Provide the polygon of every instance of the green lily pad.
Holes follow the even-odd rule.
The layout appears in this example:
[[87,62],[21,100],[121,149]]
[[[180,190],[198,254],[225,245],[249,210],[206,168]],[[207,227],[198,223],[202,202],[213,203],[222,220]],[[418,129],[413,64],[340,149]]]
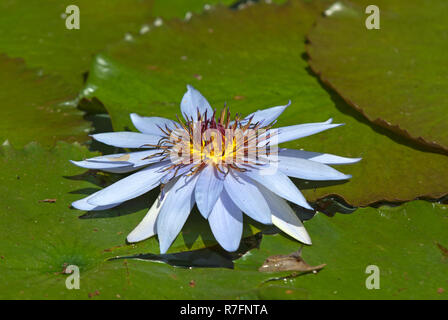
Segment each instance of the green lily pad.
[[[60,142],[53,149],[47,150],[34,143],[27,145],[24,149],[17,150],[10,146],[0,147],[0,217],[2,221],[0,228],[0,269],[3,276],[0,286],[0,297],[30,298],[69,297],[71,292],[66,290],[64,268],[70,265],[78,265],[82,274],[93,274],[86,277],[86,284],[98,278],[99,283],[107,284],[107,277],[100,277],[103,268],[108,269],[108,265],[122,265],[123,261],[114,262],[106,260],[119,256],[131,256],[143,253],[159,254],[159,250],[156,236],[138,244],[127,245],[125,240],[127,235],[139,223],[158,194],[157,190],[113,209],[99,212],[84,213],[70,208],[70,203],[87,195],[111,183],[118,178],[92,171],[86,171],[72,165],[68,159],[81,159],[98,155],[79,145]],[[216,243],[207,223],[198,212],[194,212],[171,247],[169,252],[182,252],[214,247]],[[256,226],[247,224],[243,236],[248,237],[259,232]],[[121,277],[115,276],[114,285],[120,286]],[[77,297],[87,298],[87,292],[83,291]],[[144,297],[136,293],[133,297]]]
[[[273,255],[288,254],[300,248],[298,243],[281,234],[262,236],[259,249],[252,249],[242,256],[227,257],[213,248],[210,233],[203,218],[193,214],[173,246],[171,253],[154,259],[181,265],[175,261],[181,255],[188,256],[192,263],[215,262],[222,268],[181,268],[154,261],[150,255],[158,255],[158,245],[155,237],[134,245],[126,245],[125,237],[142,218],[155,195],[151,193],[135,201],[128,202],[116,209],[87,215],[68,208],[71,202],[101,186],[111,183],[115,178],[90,171],[86,172],[70,164],[67,160],[96,156],[78,144],[58,143],[54,149],[46,150],[32,143],[20,151],[6,145],[0,149],[0,269],[2,276],[0,298],[65,299],[205,299],[209,298],[240,299],[377,298],[443,298],[439,288],[446,289],[447,283],[445,277],[448,261],[442,249],[447,247],[448,207],[423,201],[408,203],[398,207],[365,208],[348,215],[338,214],[332,218],[319,214],[305,223],[313,239],[313,246],[303,248],[303,258],[311,265],[327,264],[319,273],[299,274],[287,271],[267,273],[257,271],[266,258]],[[380,290],[367,290],[364,285],[366,277],[365,268],[373,263],[380,268]],[[66,283],[67,275],[64,271],[70,264],[80,267],[80,289],[67,290]],[[252,247],[246,237],[245,244]]]
[[198,14],[206,10],[211,10],[213,5],[220,4],[224,5],[229,6],[239,1],[236,0],[195,0],[191,1],[175,0],[153,0],[153,4],[151,8],[152,14],[155,17],[162,17],[166,19],[181,18],[186,18],[187,20],[191,18],[190,14],[194,13]]
[[[110,43],[124,38],[127,32],[138,32],[145,21],[151,21],[150,9],[153,1],[125,0],[102,0],[98,1],[76,0],[32,0],[24,2],[16,0],[1,2],[0,9],[2,16],[0,24],[0,37],[2,41],[0,45],[0,51],[12,57],[19,57],[24,58],[28,66],[34,68],[42,68],[45,73],[59,74],[66,82],[74,86],[74,92],[82,85],[83,73],[87,71],[93,55]],[[66,28],[66,8],[70,5],[78,5],[80,12],[80,30],[70,30]]]
[[371,1],[341,1],[340,10],[329,16],[320,18],[309,36],[310,43],[308,51],[311,58],[310,65],[323,81],[328,84],[341,94],[345,101],[373,122],[421,143],[448,151],[447,115],[448,99],[446,88],[448,84],[446,56],[448,49],[447,37],[448,23],[445,17],[447,3],[443,0],[426,1],[410,0],[393,1],[381,0],[373,3],[380,9],[380,30],[365,28],[365,21],[368,15],[364,12]]
[[0,120],[0,143],[8,142],[17,147],[22,147],[31,141],[36,141],[46,146],[53,146],[57,140],[76,141],[86,141],[89,130],[89,123],[83,119],[83,112],[71,107],[66,106],[62,103],[71,97],[71,89],[62,82],[60,78],[52,76],[41,76],[35,71],[27,69],[22,60],[9,58],[0,54],[0,82],[2,86],[0,93],[0,106],[2,113]]
[[[448,236],[446,232],[448,225],[448,206],[424,201],[413,201],[397,207],[383,206],[377,209],[371,208],[358,209],[354,214],[338,214],[331,218],[319,213],[313,219],[306,222],[306,227],[312,237],[313,245],[303,249],[303,257],[310,265],[327,264],[319,273],[302,276],[279,281],[267,281],[264,286],[283,284],[286,288],[281,292],[282,296],[288,296],[287,287],[299,288],[311,299],[446,299],[448,284],[445,276],[448,269],[448,259],[446,255],[448,244]],[[269,255],[287,254],[298,247],[280,234],[263,238],[260,250],[253,250],[245,261],[239,260],[236,267],[247,268]],[[366,284],[367,279],[373,272],[366,273],[367,266],[377,266],[379,271],[379,289],[367,289]],[[279,276],[274,273],[272,279]]]
[[[99,0],[95,1],[81,0],[30,0],[25,2],[17,0],[11,0],[0,3],[0,10],[2,17],[0,24],[0,51],[12,57],[20,57],[24,59],[29,67],[42,69],[44,73],[59,74],[64,81],[72,85],[75,94],[82,84],[84,72],[87,72],[93,55],[115,41],[125,39],[132,42],[135,37],[154,28],[153,23],[157,17],[168,18],[184,18],[187,12],[200,12],[206,3],[211,4],[223,3],[229,5],[235,1],[228,0],[191,0],[187,1],[171,0]],[[71,5],[79,6],[80,29],[66,29],[66,18],[71,14],[66,12],[66,8]]]
[[[204,0],[197,0],[186,2],[159,0],[103,0],[99,1],[39,0],[21,1],[11,0],[0,3],[1,18],[0,23],[0,52],[8,54],[0,56],[0,82],[4,85],[0,95],[0,105],[5,112],[0,121],[0,144],[7,140],[19,148],[33,140],[50,147],[57,140],[77,141],[84,142],[90,129],[87,122],[82,119],[83,113],[73,108],[73,99],[81,88],[84,75],[88,70],[94,55],[110,43],[122,39],[132,40],[140,33],[147,32],[149,28],[154,28],[153,21],[158,15],[164,18],[183,17],[189,11],[200,12],[204,7]],[[77,5],[80,10],[80,30],[68,30],[65,25],[66,9],[68,5]],[[8,57],[19,57],[25,60],[20,62]],[[208,1],[212,5],[220,1]],[[20,134],[14,130],[20,126]],[[32,70],[26,70],[25,65]]]
[[226,101],[233,113],[238,112],[246,115],[256,110],[277,105],[285,105],[290,98],[293,103],[279,118],[277,126],[324,121],[332,117],[336,123],[345,123],[345,126],[292,142],[284,144],[285,147],[336,154],[351,157],[364,157],[360,163],[338,168],[346,173],[354,175],[347,183],[309,183],[298,181],[308,200],[313,201],[332,195],[340,196],[350,205],[363,206],[382,201],[405,201],[419,197],[438,198],[446,194],[448,189],[448,157],[411,143],[407,140],[366,120],[337,96],[326,91],[321,84],[311,73],[304,58],[305,50],[305,36],[328,3],[319,1],[308,2],[291,1],[282,6],[258,4],[244,10],[234,11],[221,8],[207,12],[188,22],[172,21],[131,43],[122,41],[96,57],[81,97],[91,98],[96,97],[103,103],[110,115],[114,129],[118,131],[126,129],[134,130],[128,114],[135,112],[145,116],[161,116],[174,119],[174,115],[180,113],[179,106],[186,84],[191,84],[201,91],[215,108],[220,109]]

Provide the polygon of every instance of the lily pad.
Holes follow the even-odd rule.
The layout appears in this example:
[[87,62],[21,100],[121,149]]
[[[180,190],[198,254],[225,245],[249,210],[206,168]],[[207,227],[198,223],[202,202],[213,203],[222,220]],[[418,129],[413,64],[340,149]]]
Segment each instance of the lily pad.
[[[139,223],[158,194],[157,190],[113,209],[95,213],[84,213],[70,208],[70,203],[112,182],[117,178],[91,171],[85,172],[69,163],[68,159],[80,159],[97,155],[79,145],[60,142],[53,149],[47,150],[34,143],[28,145],[23,149],[17,150],[10,146],[0,147],[0,217],[2,221],[0,228],[0,269],[3,276],[0,286],[0,296],[22,298],[70,297],[70,293],[75,293],[76,297],[88,298],[88,292],[84,291],[80,292],[66,290],[64,269],[68,266],[73,265],[79,266],[81,274],[92,274],[85,277],[86,289],[88,283],[107,285],[108,278],[100,275],[110,266],[123,265],[123,260],[116,263],[106,260],[118,256],[130,256],[142,253],[158,254],[159,246],[156,238],[132,245],[126,244],[126,236]],[[172,252],[192,251],[217,246],[207,222],[198,213],[194,212],[171,248]],[[258,233],[259,229],[247,223],[244,232],[246,237]],[[113,282],[117,289],[128,284],[119,276],[115,276]],[[134,292],[134,298],[144,296]],[[116,295],[111,290],[110,295]]]
[[373,2],[380,9],[380,29],[367,29],[364,24],[368,16],[365,11],[372,1],[339,1],[339,8],[330,15],[320,18],[308,37],[310,41],[308,52],[311,58],[310,65],[323,81],[335,89],[349,104],[373,122],[420,143],[448,151],[448,133],[446,129],[448,101],[447,87],[448,83],[448,66],[446,62],[448,20],[444,17],[448,7],[445,0],[421,1],[416,0],[378,1]]
[[285,105],[290,98],[293,103],[280,117],[276,127],[302,123],[324,121],[333,117],[335,123],[346,123],[344,127],[333,129],[320,134],[284,144],[285,147],[363,158],[360,163],[339,168],[346,173],[354,175],[351,180],[343,184],[297,182],[304,191],[308,200],[312,201],[334,195],[341,197],[350,205],[363,206],[382,201],[405,201],[420,197],[439,198],[446,194],[448,189],[448,157],[415,144],[400,136],[370,122],[346,104],[339,96],[327,91],[311,73],[305,60],[305,36],[328,2],[316,1],[311,2],[291,1],[282,6],[260,4],[238,11],[219,8],[203,14],[188,22],[172,21],[131,43],[122,41],[96,57],[91,69],[89,78],[80,97],[91,98],[96,97],[103,103],[110,115],[115,130],[134,130],[128,114],[135,112],[145,116],[160,116],[174,119],[174,115],[179,113],[179,106],[186,84],[191,84],[201,91],[213,106],[219,110],[226,102],[233,113],[238,112],[246,115],[256,110],[277,105]]
[[36,141],[46,146],[53,146],[57,140],[76,141],[86,141],[89,130],[89,123],[83,119],[83,112],[74,108],[66,106],[62,103],[71,97],[71,90],[60,78],[53,76],[41,76],[35,71],[27,69],[23,61],[18,59],[12,59],[0,54],[0,82],[2,86],[0,93],[0,106],[2,113],[0,120],[0,143],[9,143],[17,147],[22,147],[31,141]]
[[154,0],[151,9],[153,17],[163,17],[164,19],[183,18],[187,20],[191,19],[191,14],[195,13],[198,14],[204,11],[211,10],[213,9],[213,5],[219,4],[229,6],[230,6],[241,1],[236,0],[195,0],[191,1],[177,0]]
[[[126,245],[125,237],[142,218],[155,195],[151,194],[100,214],[79,216],[79,212],[69,208],[70,203],[99,186],[111,183],[113,178],[93,171],[86,172],[70,164],[67,159],[96,156],[78,144],[58,143],[54,149],[46,150],[33,143],[20,150],[5,145],[0,150],[0,271],[2,278],[0,285],[0,298],[67,299],[205,299],[209,298],[238,299],[374,298],[444,298],[436,290],[446,288],[447,257],[443,250],[448,244],[448,206],[421,201],[412,202],[398,207],[365,208],[348,215],[338,214],[332,218],[319,214],[305,223],[313,239],[313,246],[303,248],[302,257],[310,266],[326,265],[318,274],[289,271],[259,272],[259,268],[269,256],[287,255],[299,249],[299,244],[283,234],[263,235],[258,249],[252,249],[242,256],[225,256],[214,248],[204,219],[197,214],[192,216],[172,248],[172,253],[157,257],[158,245],[155,237],[134,245]],[[365,286],[365,268],[373,263],[380,268],[380,290],[367,290]],[[80,290],[66,288],[67,267],[74,264],[80,268]],[[209,262],[208,268],[188,268],[176,267],[156,261],[165,261],[177,266],[183,255],[188,255],[192,263]],[[217,261],[222,268],[209,268]],[[249,249],[254,246],[244,240]]]
[[[303,257],[309,265],[326,264],[318,273],[295,277],[284,275],[277,282],[278,274],[272,273],[272,281],[265,282],[264,286],[277,285],[293,288],[299,288],[304,291],[309,299],[446,299],[448,259],[438,244],[446,248],[448,244],[448,236],[446,232],[448,225],[448,206],[424,201],[414,201],[396,207],[384,206],[377,209],[373,208],[358,209],[354,214],[338,214],[331,218],[319,213],[312,219],[306,222],[306,226],[313,240],[313,246],[303,248]],[[296,245],[281,235],[263,237],[260,250],[253,250],[244,261],[240,259],[236,267],[247,268],[271,254],[287,254],[298,249]],[[368,266],[377,266],[379,273],[379,289],[368,289],[365,282],[373,283],[366,278],[372,275],[372,271],[365,272]],[[283,296],[288,296],[285,287],[281,292]]]
[[[0,51],[12,57],[19,57],[24,58],[28,66],[34,68],[42,68],[45,74],[51,73],[60,75],[66,82],[74,86],[74,93],[82,85],[83,75],[87,70],[93,55],[110,43],[124,38],[127,32],[138,32],[144,22],[152,20],[150,12],[152,1],[126,0],[102,0],[98,1],[76,0],[30,0],[25,2],[16,0],[3,1],[0,5],[2,16],[0,24]],[[68,15],[65,9],[70,5],[78,5],[80,12],[80,29],[67,30],[65,20]]]
[[[196,13],[204,9],[204,0],[197,0],[181,3],[175,0],[106,0],[94,1],[76,0],[36,0],[22,1],[10,0],[0,2],[0,39],[0,82],[4,85],[0,95],[0,105],[5,112],[0,121],[0,144],[7,140],[16,146],[21,147],[31,141],[37,141],[44,145],[51,146],[58,140],[77,141],[84,142],[90,129],[87,122],[82,119],[83,114],[72,107],[76,101],[71,101],[79,91],[94,55],[110,43],[122,39],[133,41],[134,37],[153,28],[153,20],[159,16],[165,18],[182,17],[193,8]],[[65,9],[70,5],[77,5],[80,10],[80,30],[70,30],[66,28],[65,20],[68,15]],[[23,61],[16,60],[8,57],[21,57]],[[20,126],[20,133],[14,131]],[[218,2],[211,0],[210,4]]]
[[[12,57],[19,57],[24,59],[29,67],[42,69],[45,74],[59,74],[65,82],[73,86],[75,94],[82,84],[84,73],[88,71],[93,55],[111,43],[125,38],[130,42],[140,33],[144,33],[154,27],[153,22],[157,17],[168,18],[184,18],[187,11],[199,12],[204,7],[205,1],[201,0],[184,1],[170,0],[99,0],[95,1],[81,0],[29,0],[25,2],[17,0],[11,0],[0,3],[0,10],[2,17],[0,24],[0,52],[5,53]],[[78,6],[80,14],[80,29],[66,29],[66,19],[72,12],[66,13],[66,8],[71,5]],[[222,1],[210,0],[205,3],[212,4]],[[233,1],[227,0],[224,4],[229,4]]]

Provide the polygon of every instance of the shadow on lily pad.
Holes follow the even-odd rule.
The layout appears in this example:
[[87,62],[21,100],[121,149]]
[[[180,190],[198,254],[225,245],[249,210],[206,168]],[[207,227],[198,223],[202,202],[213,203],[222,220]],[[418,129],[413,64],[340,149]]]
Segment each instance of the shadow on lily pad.
[[127,259],[134,259],[150,261],[163,262],[176,267],[191,268],[226,268],[233,269],[234,265],[233,261],[241,257],[250,250],[259,247],[262,237],[261,232],[254,235],[243,239],[242,240],[239,249],[235,252],[227,252],[218,245],[196,250],[175,253],[159,254],[148,253],[129,256],[122,256],[112,258],[108,260]]

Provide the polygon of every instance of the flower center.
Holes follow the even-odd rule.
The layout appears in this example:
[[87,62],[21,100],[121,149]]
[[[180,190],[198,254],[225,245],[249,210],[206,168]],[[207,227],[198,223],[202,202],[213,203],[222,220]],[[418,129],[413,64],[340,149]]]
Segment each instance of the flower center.
[[195,174],[208,165],[212,165],[222,172],[227,172],[232,169],[245,172],[247,166],[260,165],[272,151],[268,144],[260,148],[260,143],[269,137],[269,127],[261,127],[259,122],[253,123],[251,118],[241,120],[238,113],[231,122],[229,109],[223,109],[218,119],[215,118],[215,112],[209,118],[206,112],[203,116],[198,113],[197,121],[191,118],[184,123],[178,117],[179,125],[174,130],[167,127],[159,129],[165,134],[154,147],[162,151],[156,155],[165,155],[164,159],[169,158],[172,164],[167,170],[173,169],[177,171],[183,168],[188,168],[191,174]]

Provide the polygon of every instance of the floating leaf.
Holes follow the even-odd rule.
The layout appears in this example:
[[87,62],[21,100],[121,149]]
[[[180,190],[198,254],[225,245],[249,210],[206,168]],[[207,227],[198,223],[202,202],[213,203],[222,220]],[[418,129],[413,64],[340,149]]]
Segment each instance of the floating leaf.
[[191,14],[194,13],[198,14],[204,11],[213,9],[212,5],[219,4],[229,6],[240,1],[236,0],[195,0],[191,1],[179,0],[153,0],[153,4],[151,8],[152,15],[156,17],[162,17],[166,19],[179,18],[184,18],[188,21],[191,17]]
[[364,26],[368,15],[364,12],[371,1],[341,1],[339,10],[328,16],[320,18],[316,26],[309,35],[310,44],[308,48],[311,66],[324,82],[328,84],[341,94],[345,101],[373,122],[421,143],[448,151],[448,132],[446,128],[448,121],[448,96],[446,88],[448,84],[446,56],[448,49],[447,34],[448,22],[444,15],[448,8],[446,0],[420,1],[416,0],[378,1],[373,2],[380,10],[380,30],[369,30]]
[[[155,195],[151,194],[98,215],[78,219],[78,212],[69,208],[70,202],[93,190],[95,185],[110,184],[108,177],[95,172],[84,173],[66,160],[96,156],[77,144],[58,143],[54,149],[47,151],[33,143],[20,151],[7,146],[0,149],[0,270],[0,298],[134,299],[141,298],[166,299],[205,299],[210,297],[227,299],[288,298],[433,298],[444,297],[436,291],[444,287],[447,261],[437,244],[447,244],[448,206],[419,201],[393,208],[385,207],[360,209],[352,214],[338,214],[331,218],[319,213],[305,224],[313,240],[313,246],[302,248],[307,261],[310,265],[328,264],[320,273],[294,276],[294,271],[259,272],[258,267],[271,255],[285,255],[298,249],[299,244],[281,234],[262,236],[259,249],[253,249],[242,255],[227,257],[212,249],[211,237],[206,221],[198,214],[192,216],[174,244],[172,253],[154,259],[178,265],[185,263],[183,255],[195,257],[193,262],[199,265],[209,258],[210,267],[216,262],[224,268],[180,268],[163,263],[145,260],[138,254],[158,254],[158,244],[155,238],[133,245],[126,245],[125,237],[141,219]],[[365,286],[365,269],[370,264],[378,265],[381,273],[381,290],[367,290]],[[69,265],[80,267],[80,290],[68,290],[65,285]],[[42,199],[58,199],[55,203],[38,202]],[[248,249],[255,247],[249,243]]]
[[[17,146],[22,146],[31,141],[37,141],[46,145],[52,145],[56,140],[84,141],[90,128],[82,118],[83,114],[73,108],[73,102],[60,106],[60,102],[72,100],[81,87],[85,74],[90,66],[93,55],[111,43],[123,39],[130,41],[139,34],[147,32],[153,27],[153,21],[157,16],[168,17],[183,17],[188,10],[198,12],[202,10],[205,4],[203,0],[197,0],[181,3],[176,0],[101,0],[97,1],[75,0],[34,0],[24,1],[11,0],[0,2],[1,17],[0,22],[0,51],[11,57],[21,57],[25,62],[19,62],[0,54],[0,82],[4,85],[0,95],[0,104],[5,111],[0,121],[0,144],[6,140]],[[80,10],[80,30],[67,30],[65,20],[68,15],[65,9],[70,5],[77,5]],[[102,106],[97,104],[89,104],[89,108],[85,108],[86,102],[80,104],[85,111],[103,112]],[[25,70],[25,64],[36,72]],[[15,131],[17,125],[21,127],[20,134]],[[206,2],[212,4],[219,1]],[[40,79],[43,73],[45,77]]]
[[[131,256],[144,253],[159,253],[159,246],[156,237],[133,245],[126,244],[126,236],[141,220],[156,197],[158,190],[124,204],[114,209],[83,214],[79,211],[70,208],[70,203],[107,185],[114,180],[108,176],[97,172],[89,171],[85,172],[69,163],[68,159],[79,159],[96,156],[80,145],[59,142],[54,149],[46,150],[34,143],[27,146],[23,149],[17,150],[10,146],[0,147],[0,218],[3,222],[0,226],[0,271],[3,276],[0,286],[0,297],[42,298],[72,296],[87,298],[89,293],[102,289],[111,280],[117,290],[123,286],[128,286],[121,276],[115,275],[112,280],[103,275],[103,267],[107,270],[109,266],[124,265],[122,260],[116,263],[107,259],[119,256]],[[181,252],[198,250],[217,245],[207,223],[198,212],[194,212],[171,248],[170,252],[177,252],[178,261]],[[86,288],[80,292],[66,290],[64,269],[70,265],[78,266],[82,275],[81,286]],[[246,237],[260,231],[253,226],[246,223],[244,233]],[[133,292],[133,297],[144,297],[144,293]],[[116,294],[115,289],[107,293],[113,298]],[[152,264],[147,262],[146,266],[151,269]],[[93,289],[88,286],[99,285]],[[254,247],[249,245],[246,250]],[[200,254],[195,261],[201,258]]]
[[[17,0],[11,0],[0,3],[0,11],[2,15],[0,22],[0,51],[12,57],[20,57],[25,59],[27,65],[33,68],[41,68],[46,73],[60,74],[64,81],[72,85],[75,93],[82,84],[84,73],[88,71],[92,56],[110,44],[123,39],[132,42],[139,34],[146,33],[154,27],[153,23],[157,17],[166,18],[184,18],[187,11],[200,12],[206,3],[211,4],[222,3],[230,5],[233,1],[229,0],[192,0],[186,1],[170,0],[28,0],[24,2]],[[66,20],[70,13],[66,13],[66,8],[71,5],[78,6],[80,14],[80,29],[66,29]]]
[[[150,9],[152,1],[142,0],[101,0],[97,1],[77,0],[29,0],[25,2],[16,0],[0,2],[0,10],[2,17],[0,24],[0,52],[6,53],[10,56],[24,58],[28,66],[34,68],[42,68],[45,73],[60,74],[64,81],[74,86],[74,92],[81,86],[83,78],[83,73],[87,71],[93,55],[110,43],[124,38],[126,33],[137,32],[146,21],[151,21]],[[80,12],[80,30],[70,30],[66,28],[66,8],[70,5],[78,5]]]
[[[414,201],[395,207],[366,208],[358,209],[354,214],[338,214],[330,218],[321,213],[304,223],[313,240],[313,246],[303,248],[303,255],[309,264],[316,265],[325,262],[326,266],[316,274],[309,274],[297,277],[290,277],[288,273],[279,276],[281,281],[268,281],[263,286],[282,284],[286,288],[298,288],[311,299],[446,299],[446,295],[438,293],[438,288],[447,289],[446,274],[448,267],[448,262],[438,243],[448,243],[448,235],[446,231],[448,224],[448,206],[422,201]],[[297,249],[298,245],[281,235],[263,236],[260,250],[252,250],[245,260],[240,259],[236,264],[236,269],[248,270],[254,264],[270,255],[286,254]],[[366,268],[371,265],[377,266],[379,270],[379,281],[380,289],[367,289],[366,282],[371,273],[366,273]],[[283,294],[287,296],[284,291],[276,290]]]
[[3,111],[0,120],[0,143],[4,143],[6,140],[14,146],[21,147],[31,141],[37,141],[46,146],[54,145],[57,140],[78,141],[86,141],[89,124],[83,118],[83,112],[64,105],[63,102],[70,98],[71,91],[69,87],[62,82],[60,78],[52,76],[40,76],[34,71],[27,69],[22,61],[18,59],[12,59],[0,54],[0,82],[2,86],[0,93],[0,107]]
[[[134,43],[122,42],[112,47],[106,52],[96,57],[81,97],[96,97],[103,103],[110,115],[115,130],[134,129],[129,117],[130,113],[135,112],[145,116],[160,116],[172,118],[179,113],[180,100],[188,83],[193,85],[204,94],[215,108],[220,109],[226,101],[233,113],[238,112],[246,115],[256,110],[277,105],[284,105],[290,98],[293,103],[280,117],[276,126],[284,126],[300,123],[324,121],[333,117],[335,123],[346,123],[344,127],[334,129],[284,145],[286,147],[363,158],[360,163],[339,168],[354,177],[346,183],[324,182],[316,183],[298,182],[310,201],[337,194],[349,205],[364,206],[381,201],[404,201],[420,197],[438,198],[446,194],[448,189],[448,157],[415,145],[407,140],[369,122],[342,101],[340,97],[328,93],[311,73],[304,58],[305,50],[304,45],[305,35],[328,2],[316,1],[311,2],[291,1],[282,6],[260,4],[238,11],[218,8],[195,18],[188,22],[171,21],[149,34],[141,36]],[[201,80],[194,75],[201,75]]]

